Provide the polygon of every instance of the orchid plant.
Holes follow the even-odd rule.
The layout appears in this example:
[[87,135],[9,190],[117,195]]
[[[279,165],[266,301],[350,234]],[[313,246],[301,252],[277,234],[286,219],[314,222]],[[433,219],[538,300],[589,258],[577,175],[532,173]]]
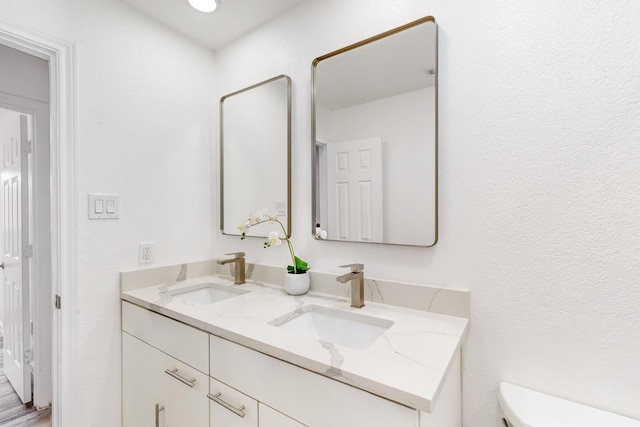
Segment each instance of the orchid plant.
[[276,216],[267,214],[266,210],[257,215],[250,216],[243,224],[238,227],[242,234],[241,239],[245,239],[247,230],[250,228],[266,222],[273,222],[278,224],[281,228],[283,237],[276,231],[269,232],[264,243],[264,248],[280,245],[284,239],[288,246],[292,261],[292,265],[287,266],[287,271],[294,274],[298,274],[305,273],[309,268],[308,263],[297,257],[295,254],[294,248],[290,238],[286,237],[287,234],[285,230],[284,226]]

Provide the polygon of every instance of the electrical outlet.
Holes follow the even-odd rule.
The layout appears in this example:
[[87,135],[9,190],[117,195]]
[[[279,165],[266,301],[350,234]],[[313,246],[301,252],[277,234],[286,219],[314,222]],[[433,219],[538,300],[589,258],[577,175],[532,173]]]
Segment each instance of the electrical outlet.
[[141,242],[139,245],[139,264],[151,264],[154,262],[155,254],[155,243],[151,242]]
[[273,202],[275,214],[277,216],[286,216],[287,212],[286,213],[287,207],[287,203],[284,201],[275,201]]

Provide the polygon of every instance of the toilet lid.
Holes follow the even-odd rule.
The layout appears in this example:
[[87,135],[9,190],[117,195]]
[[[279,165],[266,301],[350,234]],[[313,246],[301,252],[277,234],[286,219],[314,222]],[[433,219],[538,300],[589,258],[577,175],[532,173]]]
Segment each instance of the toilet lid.
[[573,402],[527,389],[509,383],[501,383],[499,387],[499,401],[505,415],[514,427],[601,427],[605,426],[618,427],[640,427],[640,421]]

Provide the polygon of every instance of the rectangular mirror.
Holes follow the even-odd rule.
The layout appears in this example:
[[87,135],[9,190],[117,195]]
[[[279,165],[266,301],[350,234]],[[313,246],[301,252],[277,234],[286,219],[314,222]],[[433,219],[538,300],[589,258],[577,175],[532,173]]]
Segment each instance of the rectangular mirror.
[[[291,139],[291,79],[287,76],[281,75],[268,80],[224,96],[220,100],[220,193],[221,200],[220,227],[223,234],[238,235],[242,234],[238,227],[251,216],[266,210],[280,220],[285,227],[287,236],[291,233],[290,155]],[[250,228],[247,236],[263,236],[273,229],[272,225],[264,224]]]
[[312,65],[313,101],[312,105],[313,179],[313,206],[312,233],[318,239],[419,246],[434,246],[437,241],[437,28],[433,17],[427,17],[317,58]]

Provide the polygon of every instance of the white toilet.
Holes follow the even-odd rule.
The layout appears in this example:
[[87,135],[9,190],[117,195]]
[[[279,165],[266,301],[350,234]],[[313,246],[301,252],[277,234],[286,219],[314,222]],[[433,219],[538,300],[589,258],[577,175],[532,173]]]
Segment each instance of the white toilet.
[[501,383],[499,387],[499,427],[640,427],[640,421],[573,402],[555,397],[507,383]]

